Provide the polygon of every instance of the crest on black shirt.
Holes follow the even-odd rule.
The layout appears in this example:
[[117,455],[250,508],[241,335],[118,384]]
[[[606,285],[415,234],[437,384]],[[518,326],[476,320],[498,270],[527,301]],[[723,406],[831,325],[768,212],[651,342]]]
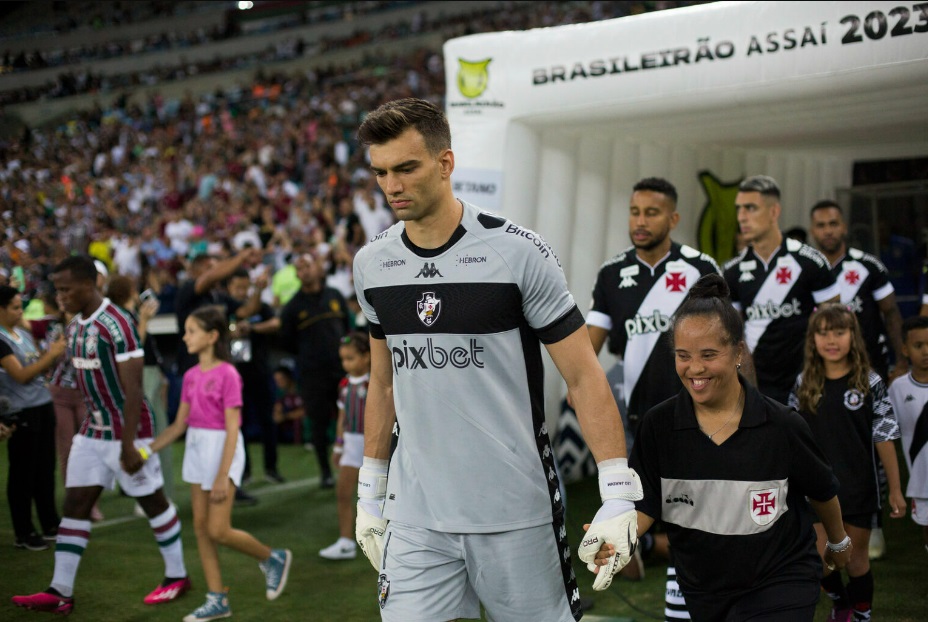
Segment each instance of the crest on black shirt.
[[751,491],[749,502],[749,509],[752,520],[757,524],[762,526],[770,524],[775,520],[779,513],[779,488],[768,488],[770,489],[757,490]]
[[431,327],[437,320],[441,310],[441,300],[437,298],[433,292],[424,292],[421,299],[417,303],[417,313],[419,318],[426,327]]
[[844,393],[844,406],[849,410],[856,411],[862,407],[864,400],[863,394],[859,391],[855,389],[850,389]]

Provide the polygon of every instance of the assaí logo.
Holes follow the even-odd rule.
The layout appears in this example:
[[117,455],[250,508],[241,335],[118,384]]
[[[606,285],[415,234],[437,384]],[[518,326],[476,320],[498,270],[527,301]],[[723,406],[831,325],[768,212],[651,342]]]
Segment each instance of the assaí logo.
[[442,369],[449,364],[456,368],[462,369],[472,366],[483,369],[486,363],[480,358],[485,349],[478,344],[477,339],[472,338],[468,340],[467,346],[457,346],[447,349],[436,345],[432,338],[428,338],[423,342],[410,342],[404,339],[402,347],[392,347],[394,373],[398,373],[401,368],[413,370],[418,369]]
[[457,76],[457,86],[462,95],[470,99],[480,96],[486,89],[489,81],[488,66],[492,61],[492,57],[479,61],[468,61],[458,58],[459,70]]
[[505,107],[504,102],[493,99],[486,99],[482,97],[489,86],[490,80],[490,74],[488,68],[493,59],[489,58],[475,61],[458,58],[458,70],[456,80],[459,94],[464,97],[466,101],[449,101],[448,105],[452,108],[457,108],[468,114],[479,114],[485,108],[501,109]]

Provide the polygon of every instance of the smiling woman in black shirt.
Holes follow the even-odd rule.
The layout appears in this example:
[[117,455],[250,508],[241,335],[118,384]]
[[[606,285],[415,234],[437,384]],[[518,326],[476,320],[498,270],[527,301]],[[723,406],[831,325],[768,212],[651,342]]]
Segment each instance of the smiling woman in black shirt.
[[719,275],[706,275],[697,282],[675,316],[672,331],[676,370],[685,388],[678,395],[653,408],[645,416],[629,463],[640,473],[645,497],[637,503],[639,534],[659,518],[665,522],[677,565],[678,580],[694,620],[743,620],[812,621],[818,599],[822,564],[817,554],[809,502],[822,520],[830,540],[826,562],[843,568],[850,552],[836,495],[838,484],[804,421],[797,413],[761,394],[737,373],[746,354],[741,316],[731,305],[726,284]]

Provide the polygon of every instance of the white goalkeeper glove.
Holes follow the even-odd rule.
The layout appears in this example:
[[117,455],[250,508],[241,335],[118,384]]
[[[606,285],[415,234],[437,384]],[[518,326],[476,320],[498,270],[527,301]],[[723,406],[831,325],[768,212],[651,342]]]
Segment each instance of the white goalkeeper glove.
[[377,571],[379,571],[382,557],[384,536],[388,522],[382,515],[382,505],[386,495],[386,489],[388,461],[369,458],[365,456],[359,471],[357,516],[355,533],[357,541],[362,551]]
[[[642,499],[643,492],[639,477],[633,469],[629,469],[625,458],[604,461],[599,464],[599,485],[603,505],[596,514],[578,550],[579,557],[596,576],[593,583],[593,589],[599,591],[607,589],[611,584],[614,574],[629,563],[637,547],[637,514],[635,510],[634,501]],[[615,552],[602,567],[594,564],[596,555],[604,544],[613,544]]]

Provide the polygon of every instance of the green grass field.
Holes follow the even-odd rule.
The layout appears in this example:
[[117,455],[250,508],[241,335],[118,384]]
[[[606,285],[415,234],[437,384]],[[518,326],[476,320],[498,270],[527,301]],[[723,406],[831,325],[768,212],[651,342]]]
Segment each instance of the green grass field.
[[[378,620],[376,573],[360,553],[354,561],[330,562],[319,558],[317,552],[337,537],[334,490],[319,490],[314,455],[294,445],[281,446],[280,471],[289,481],[280,485],[264,484],[260,466],[261,446],[252,444],[251,455],[255,462],[255,483],[246,489],[260,498],[258,506],[234,509],[233,523],[272,546],[291,548],[295,557],[286,592],[273,603],[264,599],[263,576],[254,561],[230,550],[221,552],[225,583],[228,587],[235,620],[363,622]],[[205,589],[196,551],[187,488],[179,479],[183,445],[174,449],[175,498],[184,526],[185,557],[195,590],[177,602],[151,607],[142,604],[142,599],[161,579],[163,566],[147,521],[133,516],[133,502],[112,492],[105,493],[101,505],[107,520],[95,526],[77,578],[75,611],[71,619],[101,621],[178,621],[202,602]],[[925,622],[928,618],[928,563],[917,526],[908,518],[886,524],[887,555],[873,564],[876,586],[874,619],[883,622]],[[8,509],[0,513],[0,621],[34,620],[44,615],[17,609],[9,603],[9,596],[45,589],[53,571],[53,551],[33,552],[15,549]],[[649,562],[645,581],[634,583],[618,579],[606,593],[593,593],[590,576],[582,564],[576,564],[582,595],[595,599],[590,618],[663,619],[663,565]],[[599,507],[595,479],[568,487],[569,534],[575,547],[583,524]],[[6,443],[0,443],[0,460],[6,464]],[[825,620],[828,605],[821,603],[819,619]],[[5,487],[7,473],[4,467],[0,482]]]

